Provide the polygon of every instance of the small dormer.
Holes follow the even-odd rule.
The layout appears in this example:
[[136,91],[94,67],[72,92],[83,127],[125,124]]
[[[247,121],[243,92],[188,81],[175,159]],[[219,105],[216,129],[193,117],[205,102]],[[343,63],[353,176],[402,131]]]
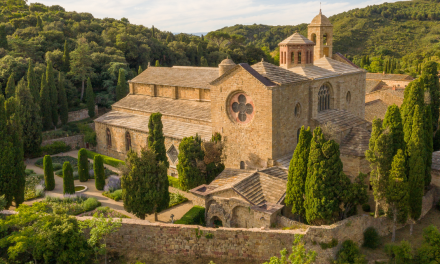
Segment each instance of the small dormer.
[[280,67],[286,68],[286,69],[299,66],[303,66],[302,67],[313,64],[314,56],[314,49],[315,43],[297,32],[280,43],[278,44],[280,48]]

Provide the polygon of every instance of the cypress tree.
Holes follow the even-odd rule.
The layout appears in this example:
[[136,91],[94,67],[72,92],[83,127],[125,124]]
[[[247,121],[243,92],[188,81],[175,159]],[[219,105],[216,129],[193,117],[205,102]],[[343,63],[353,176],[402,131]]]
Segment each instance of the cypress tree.
[[1,25],[0,28],[0,48],[4,48],[6,50],[8,49],[8,45],[7,36],[5,28],[5,25]]
[[155,31],[154,24],[151,29],[152,38],[155,38]]
[[148,149],[145,148],[141,150],[140,158],[132,149],[128,152],[126,161],[127,167],[126,171],[122,176],[123,195],[124,207],[125,210],[132,213],[141,219],[145,219],[145,215],[154,213],[157,221],[157,212],[167,208],[169,204],[169,194],[168,190],[169,186],[166,166],[161,162],[157,162],[156,154]]
[[60,108],[60,119],[63,126],[67,124],[68,122],[68,105],[66,91],[64,85],[64,79],[61,72],[59,73],[58,82],[58,92],[59,92],[58,96]]
[[68,73],[70,70],[70,51],[68,47],[67,40],[65,40],[64,49],[64,51],[62,61],[62,70],[64,73]]
[[160,113],[153,113],[150,115],[148,127],[149,128],[148,139],[148,145],[149,149],[153,151],[156,155],[157,161],[162,161],[168,169],[169,167],[169,162],[166,155],[165,140],[163,133],[163,125],[161,120],[162,114]]
[[121,68],[119,70],[118,81],[116,89],[116,101],[118,101],[125,97],[128,93],[127,92],[125,76],[125,70]]
[[[423,110],[420,106],[416,105],[414,110],[414,114],[412,132],[410,140],[408,144],[408,152],[409,156],[408,158],[409,172],[408,176],[409,186],[409,197],[410,217],[415,221],[417,221],[421,214],[422,204],[422,200],[424,192],[425,165],[425,157],[426,153],[425,146],[425,137],[423,117]],[[413,228],[413,224],[411,224],[411,235]]]
[[46,155],[43,160],[44,175],[45,183],[46,190],[50,191],[54,190],[55,186],[55,182],[53,168],[52,160],[50,156],[51,155]]
[[36,78],[36,77],[32,60],[29,60],[29,65],[27,75],[27,86],[31,93],[33,97],[34,102],[38,104],[39,106],[40,102],[40,91],[37,79]]
[[87,151],[83,148],[79,150],[78,155],[78,173],[80,182],[87,182],[89,178],[89,169],[88,162]]
[[400,148],[395,156],[394,156],[390,173],[386,196],[387,203],[389,204],[390,209],[390,213],[393,217],[393,221],[392,242],[395,243],[395,232],[399,214],[400,216],[400,222],[406,222],[408,215],[408,197],[408,184],[406,175],[405,158],[404,152]]
[[400,111],[398,105],[392,104],[394,105],[389,106],[386,113],[383,123],[383,129],[386,130],[388,129],[389,134],[392,139],[393,144],[393,148],[392,155],[396,155],[399,149],[405,150],[405,146],[403,129],[403,125]]
[[429,186],[431,182],[431,170],[432,164],[433,142],[433,133],[432,120],[431,105],[426,105],[424,111],[424,121],[425,143],[426,150],[425,161],[425,175],[424,180],[425,186]]
[[159,60],[156,60],[155,65],[155,67],[160,67],[160,65]]
[[310,147],[312,136],[310,129],[305,130],[303,125],[299,136],[299,140],[290,163],[289,169],[285,203],[292,206],[292,213],[299,216],[300,220],[305,217],[304,201],[305,193],[305,186],[307,175],[307,165],[309,157]]
[[63,165],[63,194],[75,194],[75,188],[73,174],[73,170],[71,165],[70,162],[66,161]]
[[15,80],[14,73],[12,73],[8,79],[7,85],[5,91],[6,99],[7,99],[14,96],[15,94]]
[[142,66],[139,66],[138,73],[139,76],[143,71]]
[[50,90],[48,84],[47,86],[46,77],[44,73],[43,73],[41,81],[40,100],[40,112],[41,110],[43,129],[46,130],[51,129],[53,125],[52,120],[51,102],[50,95]]
[[419,79],[413,81],[409,84],[405,90],[404,95],[404,100],[402,106],[402,118],[404,130],[404,140],[407,145],[412,135],[412,129],[413,125],[412,124],[414,116],[414,113],[416,106],[419,106],[422,110],[424,106],[424,96],[423,85]]
[[424,90],[430,94],[430,104],[432,116],[432,121],[433,131],[437,131],[439,117],[440,101],[440,89],[438,73],[438,64],[433,61],[429,61],[423,66],[423,70],[422,74],[420,78],[424,85]]
[[95,94],[94,94],[90,78],[88,78],[87,83],[86,96],[86,100],[87,104],[88,112],[89,117],[93,118],[95,115]]
[[100,155],[96,155],[94,158],[94,162],[93,164],[95,180],[95,186],[97,190],[103,190],[105,185],[105,171],[103,163],[103,157]]
[[38,155],[40,152],[40,147],[42,140],[42,120],[40,114],[40,106],[34,100],[30,90],[26,87],[24,79],[23,79],[18,83],[17,88],[16,97],[19,105],[18,112],[20,119],[22,129],[23,147],[25,156],[32,157]]
[[179,178],[179,184],[182,190],[186,191],[205,183],[204,181],[205,179],[200,170],[197,166],[197,160],[204,160],[204,154],[202,150],[201,145],[198,138],[190,137],[185,137],[181,142],[179,146],[178,162],[177,167]]
[[47,64],[46,73],[46,78],[47,84],[49,88],[50,94],[51,112],[53,125],[56,127],[58,123],[58,94],[55,82],[52,64],[53,63],[49,60]]
[[40,16],[37,16],[37,23],[36,27],[41,28],[39,29],[43,30],[43,24],[42,20]]
[[197,59],[200,66],[201,64],[201,59],[203,56],[203,46],[201,42],[199,42],[199,44],[197,46]]

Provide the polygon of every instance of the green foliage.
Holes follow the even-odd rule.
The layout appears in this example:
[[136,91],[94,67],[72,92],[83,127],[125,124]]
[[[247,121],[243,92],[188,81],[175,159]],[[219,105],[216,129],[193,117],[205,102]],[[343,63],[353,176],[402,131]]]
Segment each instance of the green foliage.
[[362,206],[362,210],[365,212],[370,212],[371,210],[371,209],[370,205],[366,203],[367,204],[363,204]]
[[435,134],[433,141],[433,151],[439,151],[440,149],[440,132],[439,132],[440,130],[438,130]]
[[95,198],[86,198],[88,199],[84,201],[83,205],[82,205],[85,211],[89,211],[93,210],[101,205],[101,203]]
[[180,184],[179,179],[171,176],[168,176],[169,186],[171,186],[175,188],[180,189]]
[[421,247],[417,251],[417,257],[418,263],[438,263],[440,260],[440,233],[437,226],[431,225],[423,230],[423,237],[424,239]]
[[103,164],[103,160],[102,156],[98,155],[97,154],[94,158],[94,162],[93,164],[95,180],[95,186],[97,190],[102,190],[104,189],[105,181],[105,173]]
[[46,73],[46,79],[48,87],[49,87],[50,95],[51,110],[52,118],[53,125],[56,127],[58,122],[58,93],[57,88],[55,82],[54,71],[52,63],[53,62],[49,60],[47,64]]
[[[403,263],[401,264],[408,263],[412,263],[413,257],[412,249],[411,245],[408,241],[404,240],[402,240],[399,245],[393,244],[386,244],[385,246],[385,250],[387,254],[391,257],[392,261],[392,263]],[[430,263],[428,262],[419,262],[422,263]]]
[[352,215],[356,214],[356,210],[357,206],[368,202],[368,198],[367,186],[365,183],[365,179],[367,175],[361,173],[352,181],[344,174],[342,172],[340,182],[340,188],[338,196],[339,196],[339,202],[344,205],[339,207],[342,208],[340,215],[340,220],[344,219]]
[[59,114],[61,123],[64,127],[67,124],[68,120],[68,105],[66,92],[64,84],[64,80],[63,76],[61,72],[59,72],[58,81],[58,102],[60,107],[59,110]]
[[142,149],[140,158],[132,149],[127,155],[126,164],[127,164],[122,173],[122,182],[124,206],[125,210],[134,214],[141,219],[145,219],[145,215],[155,213],[168,207],[170,198],[169,196],[168,187],[167,168],[163,162],[157,162],[156,154],[150,150],[146,149]]
[[161,120],[162,114],[160,113],[152,113],[150,116],[148,126],[149,130],[148,137],[148,141],[147,139],[149,149],[156,154],[156,158],[158,162],[163,162],[167,169],[169,168],[169,162],[166,153],[165,142],[165,138],[163,134],[163,125]]
[[155,67],[160,67],[160,65],[159,60],[156,60],[155,63]]
[[184,216],[183,214],[182,218],[174,222],[175,224],[194,225],[199,225],[204,226],[205,224],[205,208],[200,206],[193,206]]
[[404,126],[404,139],[406,144],[408,145],[411,138],[413,126],[413,122],[415,113],[416,105],[422,110],[424,109],[424,89],[423,84],[420,79],[416,80],[411,82],[406,88],[404,94],[404,99],[403,103],[401,107],[402,119]]
[[5,91],[5,93],[6,99],[11,98],[9,97],[15,96],[15,84],[14,73],[12,73],[9,78],[7,84]]
[[290,254],[287,258],[288,253],[286,249],[280,250],[281,258],[275,257],[271,257],[270,261],[263,264],[289,264],[287,263],[296,264],[309,264],[314,263],[317,255],[315,251],[307,250],[305,249],[305,245],[301,240],[303,236],[301,235],[295,235],[295,239],[293,243],[291,256]]
[[338,264],[351,264],[349,263],[358,264],[366,264],[367,262],[364,255],[361,254],[358,245],[351,240],[347,240],[342,243],[342,247],[341,248],[338,252],[336,261],[333,263]]
[[53,126],[52,119],[52,114],[51,109],[52,111],[51,98],[51,92],[50,88],[47,83],[46,78],[44,72],[41,79],[40,101],[40,109],[42,116],[43,129],[45,130],[49,130]]
[[69,51],[67,40],[66,40],[64,44],[64,51],[62,59],[62,69],[61,69],[64,73],[68,73],[70,70],[70,49]]
[[338,240],[334,238],[332,238],[332,240],[330,242],[326,243],[323,242],[319,243],[321,248],[321,249],[325,250],[327,249],[336,247],[338,244]]
[[95,94],[94,94],[90,78],[90,76],[87,81],[86,97],[88,112],[89,117],[93,118],[95,115]]
[[430,110],[432,117],[429,119],[432,120],[432,131],[436,131],[438,127],[439,114],[440,104],[440,87],[438,73],[438,64],[433,61],[427,61],[423,66],[422,73],[420,79],[424,85],[424,90],[429,93],[430,97]]
[[14,156],[12,148],[13,148],[13,144],[11,140],[11,136],[8,131],[7,127],[7,123],[8,119],[6,115],[5,102],[4,98],[2,94],[0,94],[0,173],[3,177],[0,177],[0,195],[4,195],[7,202],[7,209],[12,203],[13,192],[11,192],[14,188],[15,179],[14,174],[15,169],[11,163],[11,160],[13,160]]
[[170,208],[174,206],[178,205],[187,201],[189,200],[184,196],[178,192],[176,193],[172,193],[168,194],[170,195],[169,205],[168,207]]
[[[426,150],[425,157],[425,171],[424,182],[425,186],[429,186],[431,182],[431,170],[432,164],[433,142],[433,130],[431,109],[431,105],[426,105],[424,108],[424,118],[423,116],[424,123],[424,127],[423,127],[425,134],[425,146]],[[438,92],[437,95],[438,97]]]
[[72,167],[70,163],[71,162],[66,161],[63,165],[63,194],[74,194],[75,192],[74,186],[73,171]]
[[381,242],[381,239],[378,233],[374,227],[368,227],[364,232],[364,240],[363,247],[374,249],[380,246]]
[[290,162],[285,203],[292,206],[292,213],[299,216],[304,219],[305,215],[304,201],[305,193],[305,186],[307,175],[307,165],[309,157],[312,134],[309,127],[306,131],[303,125],[300,133],[298,143],[297,145],[291,161]]
[[[106,164],[114,167],[117,168],[121,165],[125,165],[125,162],[114,158],[103,155],[100,155],[104,158],[103,159],[104,164]],[[100,154],[94,152],[89,150],[85,150],[87,151],[87,157],[90,159],[94,159],[95,156]]]
[[48,155],[47,154],[44,158],[43,163],[44,173],[44,177],[46,190],[50,191],[54,190],[55,186],[54,172],[53,171],[52,160],[50,156]]
[[203,151],[201,147],[201,141],[196,135],[196,138],[192,137],[187,137],[182,140],[179,146],[178,162],[177,167],[181,189],[185,191],[189,190],[198,186],[205,183],[205,180],[203,174],[197,166],[197,161],[202,161],[204,157]]
[[55,155],[55,154],[67,152],[71,150],[71,148],[70,146],[65,144],[65,142],[61,141],[56,141],[51,144],[41,147],[41,152],[48,155]]
[[138,71],[138,75],[142,73],[143,71],[142,66],[139,66]]
[[121,189],[117,190],[116,190],[112,192],[104,192],[103,195],[107,197],[116,201],[118,201],[122,200],[123,196],[122,198],[123,190]]
[[79,178],[81,182],[87,182],[89,178],[89,163],[88,159],[87,150],[83,148],[79,150],[78,155],[78,170]]
[[94,75],[94,70],[92,66],[93,61],[92,60],[90,47],[86,38],[82,37],[78,39],[77,44],[77,48],[71,53],[71,57],[70,64],[71,69],[69,73],[71,75],[77,80],[81,81],[82,85],[80,101],[84,100],[83,99],[84,93],[84,83],[87,77]]
[[0,48],[2,48],[6,50],[7,48],[8,50],[8,45],[7,36],[5,28],[5,25],[0,25]]
[[29,65],[27,75],[27,87],[30,91],[32,95],[34,101],[39,107],[40,99],[40,91],[38,82],[36,76],[33,63],[32,64],[32,60],[29,60]]
[[116,101],[118,101],[123,98],[128,94],[128,90],[126,86],[127,86],[126,82],[125,73],[124,69],[120,68],[119,71],[118,80],[116,90]]
[[394,104],[388,107],[385,117],[383,121],[383,128],[384,130],[388,129],[391,139],[393,143],[393,147],[392,156],[396,155],[397,151],[400,149],[404,151],[405,149],[403,126],[401,114],[398,106]]

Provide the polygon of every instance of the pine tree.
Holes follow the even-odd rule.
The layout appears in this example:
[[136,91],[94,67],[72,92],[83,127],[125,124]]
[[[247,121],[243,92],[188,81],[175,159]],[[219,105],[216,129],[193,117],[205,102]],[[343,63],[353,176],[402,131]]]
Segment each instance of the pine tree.
[[[425,148],[425,137],[423,117],[423,110],[424,109],[417,105],[415,106],[412,131],[410,140],[408,144],[408,160],[409,172],[408,176],[409,186],[409,195],[410,217],[415,221],[417,221],[421,214],[422,204],[422,200],[424,192],[425,162],[425,157],[426,153]],[[411,224],[411,233],[412,235],[413,224]]]
[[64,85],[64,79],[61,72],[59,72],[58,83],[58,95],[59,103],[60,107],[59,112],[61,123],[63,126],[67,124],[68,122],[68,105],[66,91]]
[[6,99],[10,98],[11,97],[15,96],[15,80],[14,73],[12,73],[8,79],[7,85],[5,91]]
[[308,169],[305,190],[305,209],[307,222],[319,225],[326,224],[333,221],[336,213],[339,212],[339,195],[341,191],[339,183],[344,175],[342,171],[343,167],[340,158],[339,146],[334,140],[325,141],[321,128],[317,127],[314,131],[311,143],[308,164]]
[[29,60],[29,65],[27,75],[27,86],[31,93],[33,97],[34,102],[38,104],[39,106],[40,102],[40,91],[37,79],[36,78],[36,77],[32,60]]
[[405,144],[404,139],[403,126],[401,114],[398,106],[394,104],[389,106],[385,115],[383,122],[383,130],[389,129],[388,130],[393,143],[393,147],[392,156],[396,155],[399,149],[405,150]]
[[204,51],[203,48],[202,42],[200,42],[197,46],[197,59],[200,66],[201,64],[201,59],[203,56]]
[[43,30],[43,24],[42,20],[40,16],[37,16],[37,23],[36,27],[41,28],[39,29]]
[[0,25],[0,48],[4,48],[6,50],[8,49],[8,45],[7,36],[5,28],[5,25]]
[[202,33],[201,37],[201,41],[204,41],[204,35]]
[[440,89],[438,73],[438,65],[435,61],[430,61],[425,63],[423,67],[423,71],[420,78],[424,86],[424,90],[430,94],[430,104],[431,108],[432,118],[433,131],[437,131],[439,117],[440,101]]
[[423,109],[424,103],[424,96],[423,85],[419,79],[418,80],[413,81],[409,84],[405,90],[404,95],[404,100],[401,109],[402,119],[404,130],[404,140],[407,145],[412,135],[412,129],[413,125],[412,124],[414,115],[415,107],[418,106]]
[[155,153],[158,162],[162,161],[168,169],[169,167],[169,162],[166,155],[165,140],[163,133],[163,125],[161,120],[162,114],[160,113],[153,113],[150,115],[148,127],[149,128],[148,139],[148,145],[149,149]]
[[310,129],[305,130],[303,125],[300,133],[299,140],[290,163],[289,169],[285,203],[292,206],[292,213],[299,216],[300,220],[304,219],[305,215],[304,202],[305,190],[305,186],[307,175],[307,165],[309,157],[310,147],[312,136]]
[[42,120],[40,114],[40,106],[34,100],[30,90],[26,86],[24,79],[23,79],[18,83],[17,88],[16,97],[19,105],[18,112],[20,119],[22,129],[23,147],[25,156],[30,157],[37,156],[40,152],[40,147],[42,140]]
[[51,155],[46,155],[43,160],[44,175],[45,183],[46,190],[50,191],[54,190],[55,186],[55,182],[54,175],[52,160],[50,156]]
[[151,29],[152,38],[155,38],[155,31],[154,24]]
[[77,48],[73,51],[71,55],[70,66],[70,70],[69,75],[71,75],[77,80],[81,81],[81,90],[80,101],[84,101],[83,100],[85,89],[85,83],[86,79],[94,74],[94,68],[92,67],[93,61],[90,55],[92,52],[89,45],[87,41],[84,37],[80,37],[77,42]]
[[160,65],[159,60],[156,60],[155,65],[155,67],[160,67]]
[[62,70],[64,73],[68,73],[70,70],[70,51],[68,47],[67,41],[66,39],[64,46],[64,51],[62,61]]
[[408,184],[406,175],[405,158],[404,152],[400,148],[395,156],[394,156],[390,173],[389,178],[386,195],[386,200],[389,205],[390,209],[390,213],[393,217],[393,223],[392,242],[395,243],[395,232],[399,214],[400,216],[400,222],[406,222],[408,215],[408,197]]
[[89,178],[89,167],[87,153],[86,149],[83,148],[79,150],[78,155],[78,173],[80,182],[87,182]]
[[431,182],[431,170],[432,164],[433,142],[433,131],[432,122],[431,105],[426,105],[424,111],[424,122],[425,142],[426,151],[425,160],[425,175],[424,180],[425,186],[429,186]]
[[52,113],[51,109],[52,109],[51,105],[50,92],[49,86],[47,84],[46,77],[44,73],[43,74],[41,80],[40,101],[40,112],[41,110],[43,129],[46,130],[51,129],[53,125],[52,120]]
[[139,66],[138,73],[139,76],[143,71],[142,66]]
[[53,63],[49,60],[47,64],[46,73],[46,77],[47,85],[49,88],[50,94],[51,112],[53,125],[56,127],[58,123],[58,93],[55,82],[52,64]]
[[97,190],[102,190],[104,189],[105,181],[105,169],[103,163],[103,158],[101,155],[97,155],[95,156],[94,157],[94,161],[93,166],[94,170],[95,182],[95,186]]
[[141,219],[145,219],[145,215],[154,213],[157,221],[157,212],[167,208],[169,203],[169,186],[166,166],[162,162],[158,162],[155,153],[145,148],[141,150],[140,158],[132,149],[128,152],[126,161],[127,167],[126,171],[122,176],[123,195],[124,207],[125,210],[132,213]]
[[201,145],[198,138],[190,137],[185,137],[181,142],[179,146],[178,162],[177,167],[179,178],[179,184],[182,190],[186,191],[205,183],[203,174],[197,166],[197,160],[200,161],[204,159],[204,154],[202,150]]
[[75,194],[75,188],[73,174],[73,170],[71,165],[70,162],[66,161],[63,165],[63,194]]
[[118,101],[125,97],[128,94],[126,90],[127,90],[126,86],[125,71],[124,69],[120,68],[119,70],[118,81],[116,89],[116,101]]
[[88,78],[87,82],[86,97],[88,112],[89,117],[92,118],[95,116],[95,94],[94,94],[90,78]]

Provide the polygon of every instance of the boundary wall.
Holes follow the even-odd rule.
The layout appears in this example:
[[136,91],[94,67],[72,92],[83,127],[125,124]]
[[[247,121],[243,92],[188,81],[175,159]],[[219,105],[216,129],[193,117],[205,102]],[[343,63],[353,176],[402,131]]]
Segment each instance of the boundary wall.
[[59,141],[63,142],[67,145],[71,146],[72,150],[74,150],[78,145],[80,148],[84,148],[85,146],[84,139],[84,135],[80,134],[80,135],[71,136],[67,137],[52,139],[48,140],[44,140],[41,145],[41,146],[45,146],[53,143]]

